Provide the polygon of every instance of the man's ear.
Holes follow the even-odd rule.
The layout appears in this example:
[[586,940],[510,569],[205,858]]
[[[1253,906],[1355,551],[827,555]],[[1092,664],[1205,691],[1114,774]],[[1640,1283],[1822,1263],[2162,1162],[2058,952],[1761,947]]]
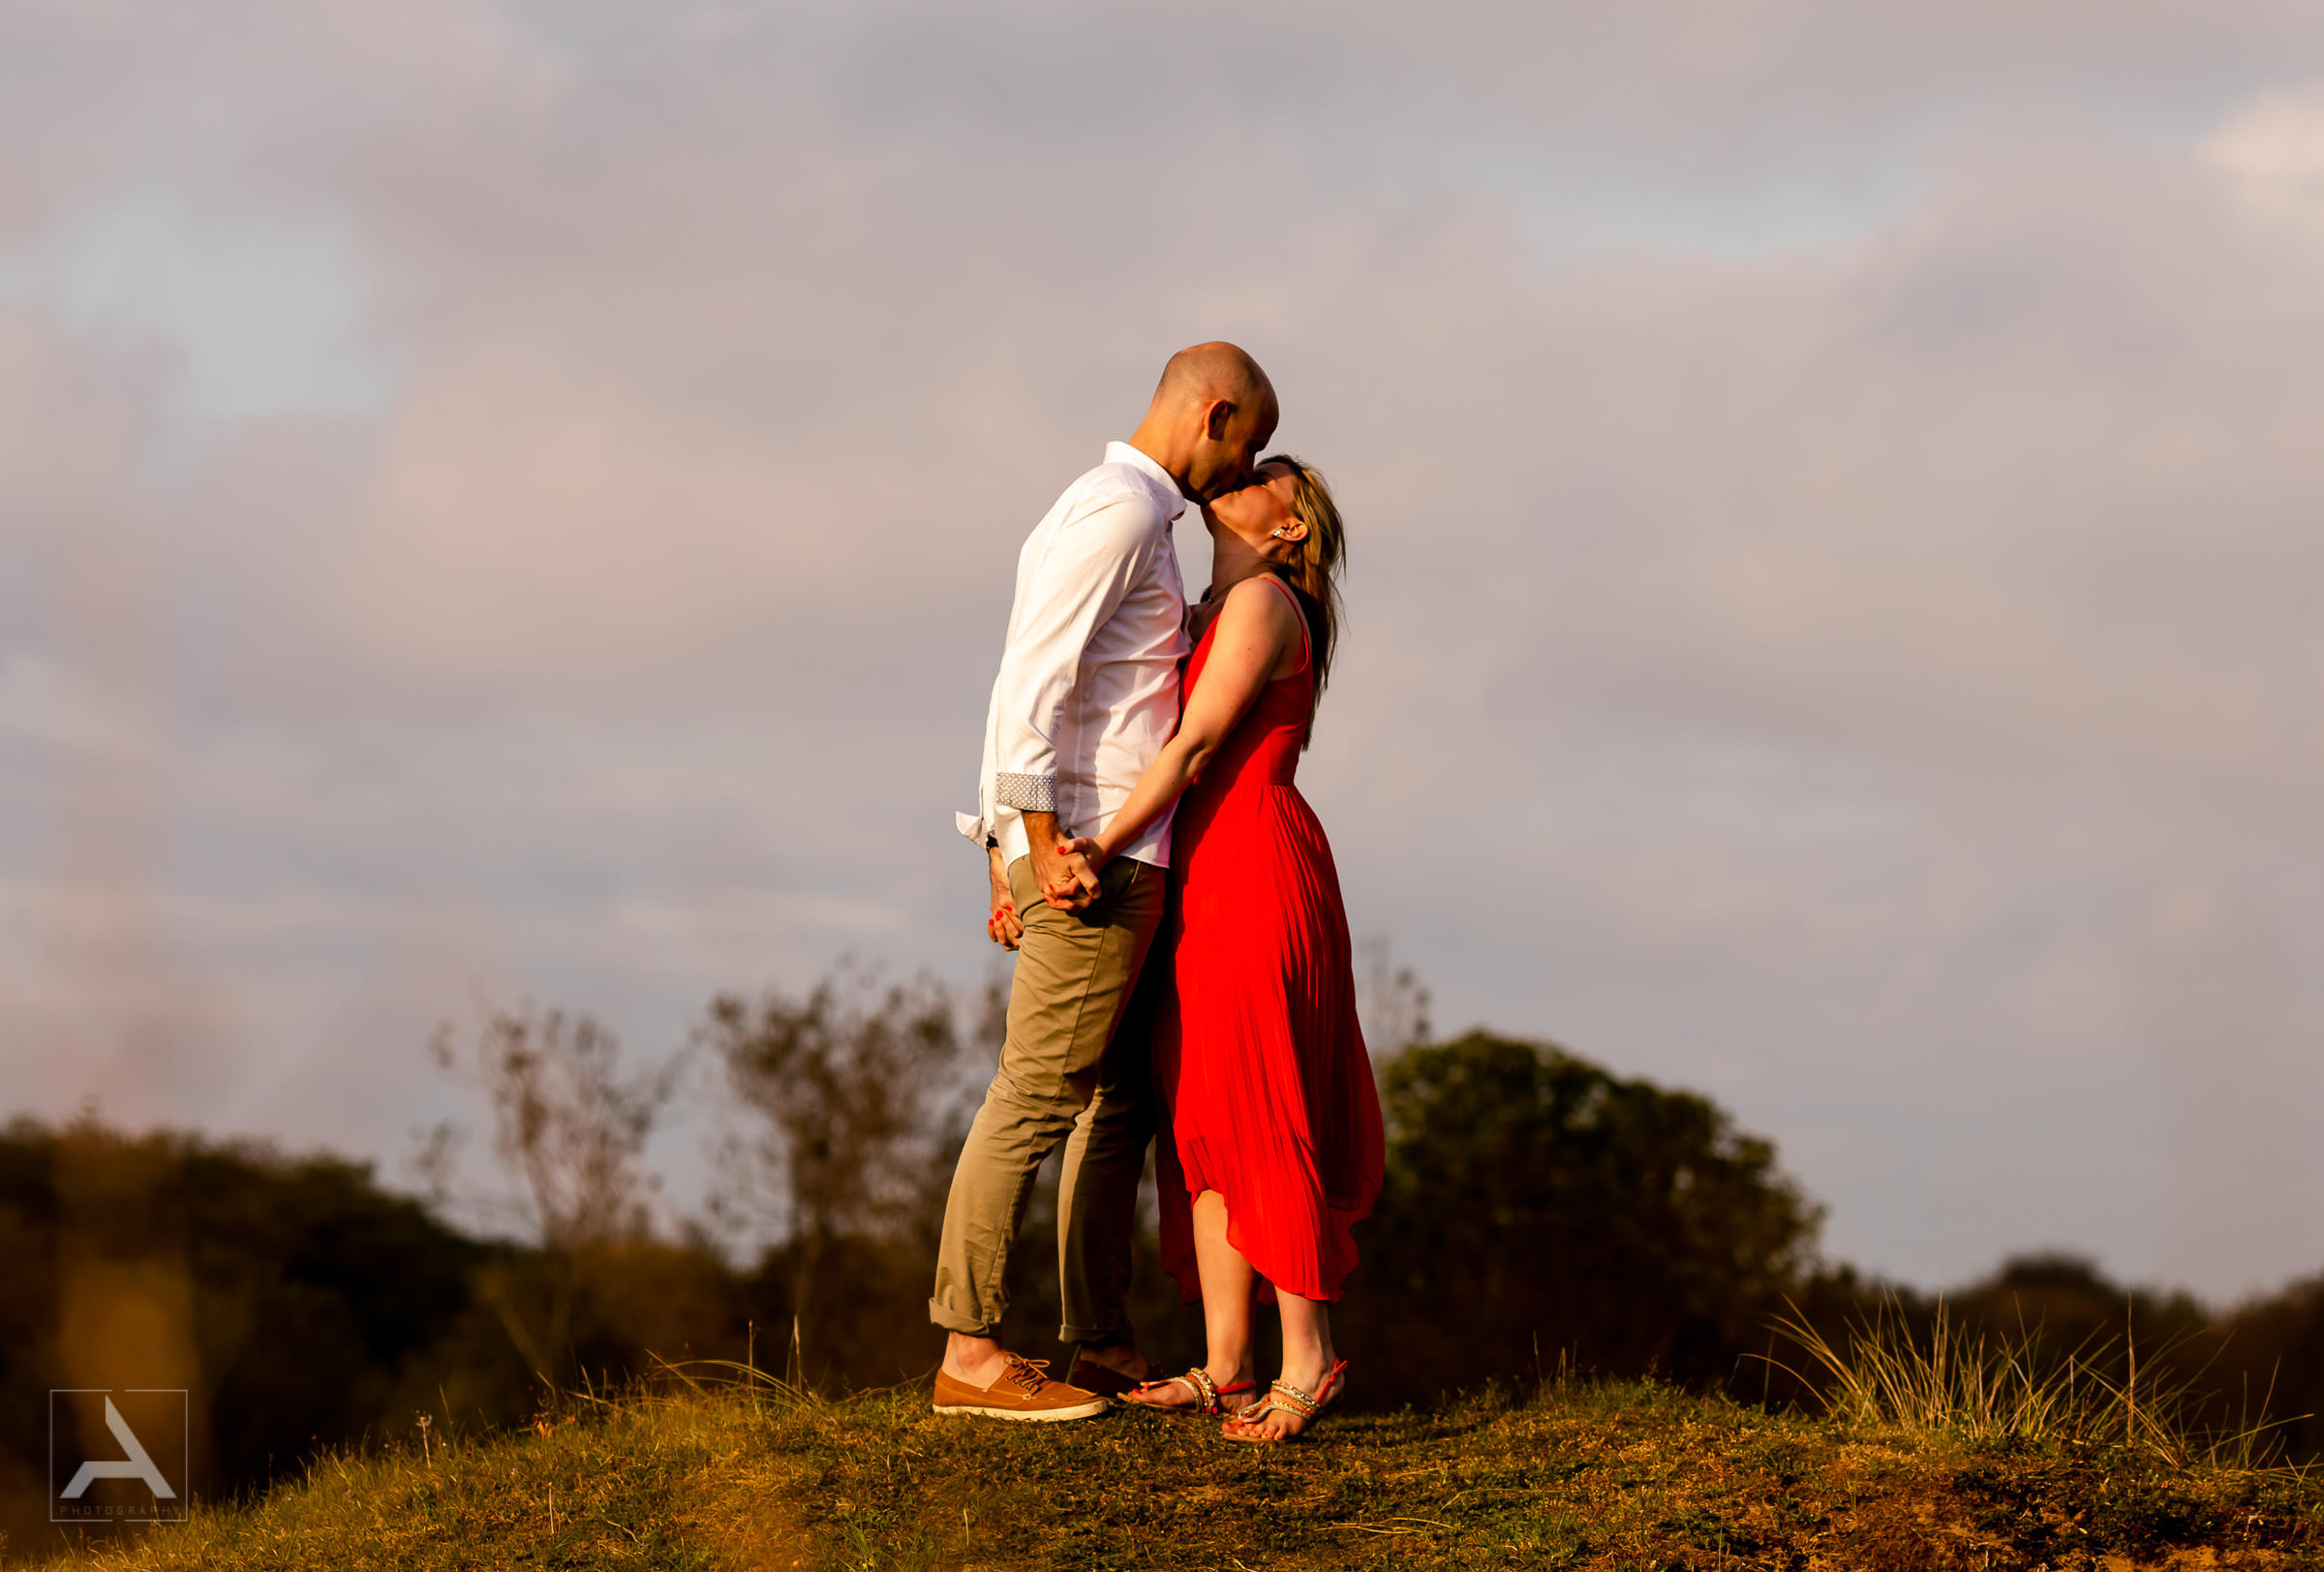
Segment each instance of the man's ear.
[[1224,442],[1227,426],[1237,413],[1237,406],[1231,400],[1213,400],[1206,407],[1206,433],[1210,441]]

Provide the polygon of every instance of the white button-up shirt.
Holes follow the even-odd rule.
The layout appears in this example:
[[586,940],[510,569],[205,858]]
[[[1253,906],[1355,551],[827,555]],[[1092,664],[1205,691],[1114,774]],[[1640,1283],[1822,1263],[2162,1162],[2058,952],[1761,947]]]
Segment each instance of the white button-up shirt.
[[[1028,853],[1022,811],[1053,811],[1066,836],[1099,834],[1177,728],[1180,714],[1179,660],[1186,654],[1184,591],[1171,528],[1187,505],[1169,474],[1129,443],[1110,443],[1103,462],[1071,484],[1032,532],[1022,550],[1002,663],[993,690],[984,745],[977,816],[957,815],[960,830],[980,844],[994,836],[1009,862]],[[1165,812],[1120,853],[1161,867],[1168,862],[1170,815]]]

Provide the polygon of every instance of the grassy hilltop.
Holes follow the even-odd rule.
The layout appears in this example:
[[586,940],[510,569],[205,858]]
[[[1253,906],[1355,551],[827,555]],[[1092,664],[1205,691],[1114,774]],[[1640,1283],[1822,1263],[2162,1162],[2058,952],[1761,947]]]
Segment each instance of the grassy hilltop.
[[[781,1328],[786,1371],[823,1393],[880,1389],[933,1362],[940,1344],[923,1301],[964,1113],[899,1134],[892,1046],[946,1042],[955,1010],[940,994],[818,992],[806,1002],[769,997],[739,1022],[754,1093],[802,1097],[766,1130],[768,1171],[747,1186],[784,1236],[749,1258],[731,1259],[703,1232],[659,1237],[638,1221],[644,1184],[593,1190],[642,1126],[603,1034],[540,1015],[495,1018],[477,1077],[501,1111],[537,1108],[544,1063],[570,1094],[544,1126],[563,1134],[510,1169],[536,1177],[535,1243],[468,1236],[350,1161],[178,1132],[0,1124],[0,1542],[18,1558],[49,1549],[47,1389],[94,1386],[189,1388],[190,1477],[212,1499],[244,1501],[301,1479],[304,1461],[392,1436],[416,1443],[415,1409],[437,1416],[419,1462],[431,1469],[455,1414],[462,1440],[453,1467],[534,1468],[487,1439],[527,1424],[545,1385],[624,1389],[666,1359],[749,1358]],[[2121,1284],[2071,1256],[2022,1257],[1940,1298],[1867,1279],[1815,1253],[1816,1207],[1758,1140],[1704,1097],[1617,1076],[1551,1046],[1474,1033],[1450,1042],[1415,1041],[1384,1063],[1390,1183],[1362,1237],[1362,1278],[1334,1315],[1334,1337],[1357,1359],[1355,1398],[1375,1410],[1432,1412],[1441,1395],[1573,1365],[1820,1412],[1829,1371],[1790,1354],[1872,1320],[1891,1346],[1981,1381],[2003,1360],[2041,1424],[1939,1430],[2059,1436],[2052,1412],[2136,1392],[2142,1423],[2173,1393],[2183,1432],[2260,1424],[2281,1459],[2324,1460],[2324,1276],[2229,1310]],[[1466,1555],[1488,1543],[1568,1544],[1551,1519],[1571,1516],[1585,1557],[1624,1557],[1675,1512],[1641,1505],[1636,1524],[1547,1477],[1534,1482],[1542,1523],[1498,1539],[1469,1525],[1473,1494],[1389,1534],[1358,1505],[1305,1508],[1280,1531]],[[1037,1187],[1011,1267],[1005,1339],[1021,1350],[1048,1350],[1057,1323],[1054,1183]],[[736,1494],[751,1481],[780,1483],[792,1526],[840,1526],[785,1470],[815,1457],[823,1431],[795,1419],[763,1469],[678,1494],[732,1542]],[[1146,1229],[1137,1234],[1130,1314],[1150,1352],[1177,1369],[1201,1346],[1200,1308],[1183,1305]],[[1343,1427],[1332,1456],[1409,1454],[1435,1433],[1418,1421]],[[1145,1559],[1243,1540],[1230,1496],[1219,1527],[1181,1523],[1166,1545],[1126,1537]],[[1544,1445],[1530,1412],[1478,1431],[1466,1467]],[[925,1536],[924,1508],[848,1489],[856,1506],[877,1499],[899,1545]],[[1866,1445],[1885,1419],[1928,1427],[1927,1404],[1851,1406]],[[876,1399],[827,1415],[844,1433],[878,1434]],[[510,1113],[494,1149],[519,1154],[530,1124]],[[1749,1527],[1754,1542],[1789,1545],[1808,1530],[1777,1525]],[[363,1464],[369,1499],[386,1500],[392,1467]],[[671,1410],[654,1420],[676,1437],[711,1424]],[[314,1508],[283,1495],[253,1524]],[[2066,1426],[2083,1438],[2124,1437],[2120,1425]],[[425,1505],[396,1519],[418,1529],[443,1521]]]
[[1212,1427],[1130,1412],[1085,1424],[1040,1427],[933,1417],[920,1391],[887,1392],[832,1402],[729,1389],[580,1403],[516,1433],[476,1440],[419,1432],[370,1454],[340,1454],[247,1506],[199,1509],[190,1525],[102,1542],[51,1564],[219,1569],[535,1566],[678,1568],[1143,1568],[1467,1567],[2011,1569],[2186,1565],[2324,1566],[2324,1486],[2296,1473],[2167,1463],[2154,1449],[2065,1437],[1999,1442],[1769,1413],[1652,1383],[1554,1383],[1528,1400],[1490,1394],[1433,1410],[1335,1418],[1313,1442],[1267,1449],[1223,1442]]

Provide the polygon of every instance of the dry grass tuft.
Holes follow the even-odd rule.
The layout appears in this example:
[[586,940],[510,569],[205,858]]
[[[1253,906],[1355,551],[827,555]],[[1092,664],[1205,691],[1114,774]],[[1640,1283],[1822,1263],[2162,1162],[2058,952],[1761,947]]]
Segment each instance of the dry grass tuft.
[[2038,1327],[1998,1337],[1958,1324],[1941,1300],[1925,1341],[1885,1307],[1847,1329],[1845,1348],[1837,1347],[1794,1310],[1776,1324],[1826,1377],[1823,1388],[1831,1416],[1859,1430],[1899,1432],[1918,1437],[2121,1450],[2150,1458],[2164,1467],[2260,1470],[2279,1464],[2281,1420],[2250,1419],[2223,1430],[2203,1428],[2193,1418],[2199,1407],[2192,1380],[2139,1380],[2138,1348],[2128,1340],[2094,1340],[2059,1355],[2044,1347]]

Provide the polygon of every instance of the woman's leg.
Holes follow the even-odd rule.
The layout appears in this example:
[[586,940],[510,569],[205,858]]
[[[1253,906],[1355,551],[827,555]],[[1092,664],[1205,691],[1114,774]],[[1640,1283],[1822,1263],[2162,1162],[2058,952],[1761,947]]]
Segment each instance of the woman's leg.
[[[1227,1210],[1221,1193],[1206,1190],[1194,1198],[1191,1209],[1192,1235],[1205,1310],[1207,1348],[1204,1370],[1220,1390],[1253,1381],[1250,1347],[1255,1273],[1227,1239]],[[1184,1384],[1165,1381],[1128,1396],[1128,1401],[1157,1407],[1187,1409],[1199,1406],[1200,1399]],[[1222,1399],[1229,1413],[1253,1400],[1255,1389]]]
[[1252,1379],[1250,1349],[1254,1271],[1227,1238],[1228,1216],[1224,1195],[1208,1189],[1193,1200],[1193,1231],[1205,1309],[1208,1355],[1205,1368],[1221,1388]]
[[[1331,1390],[1325,1390],[1326,1379],[1337,1361],[1331,1341],[1328,1303],[1302,1298],[1277,1286],[1276,1297],[1281,1322],[1283,1348],[1282,1382],[1319,1402],[1330,1401],[1344,1375],[1331,1383]],[[1277,1408],[1251,1426],[1235,1425],[1238,1431],[1255,1437],[1281,1439],[1304,1431],[1309,1421]]]

